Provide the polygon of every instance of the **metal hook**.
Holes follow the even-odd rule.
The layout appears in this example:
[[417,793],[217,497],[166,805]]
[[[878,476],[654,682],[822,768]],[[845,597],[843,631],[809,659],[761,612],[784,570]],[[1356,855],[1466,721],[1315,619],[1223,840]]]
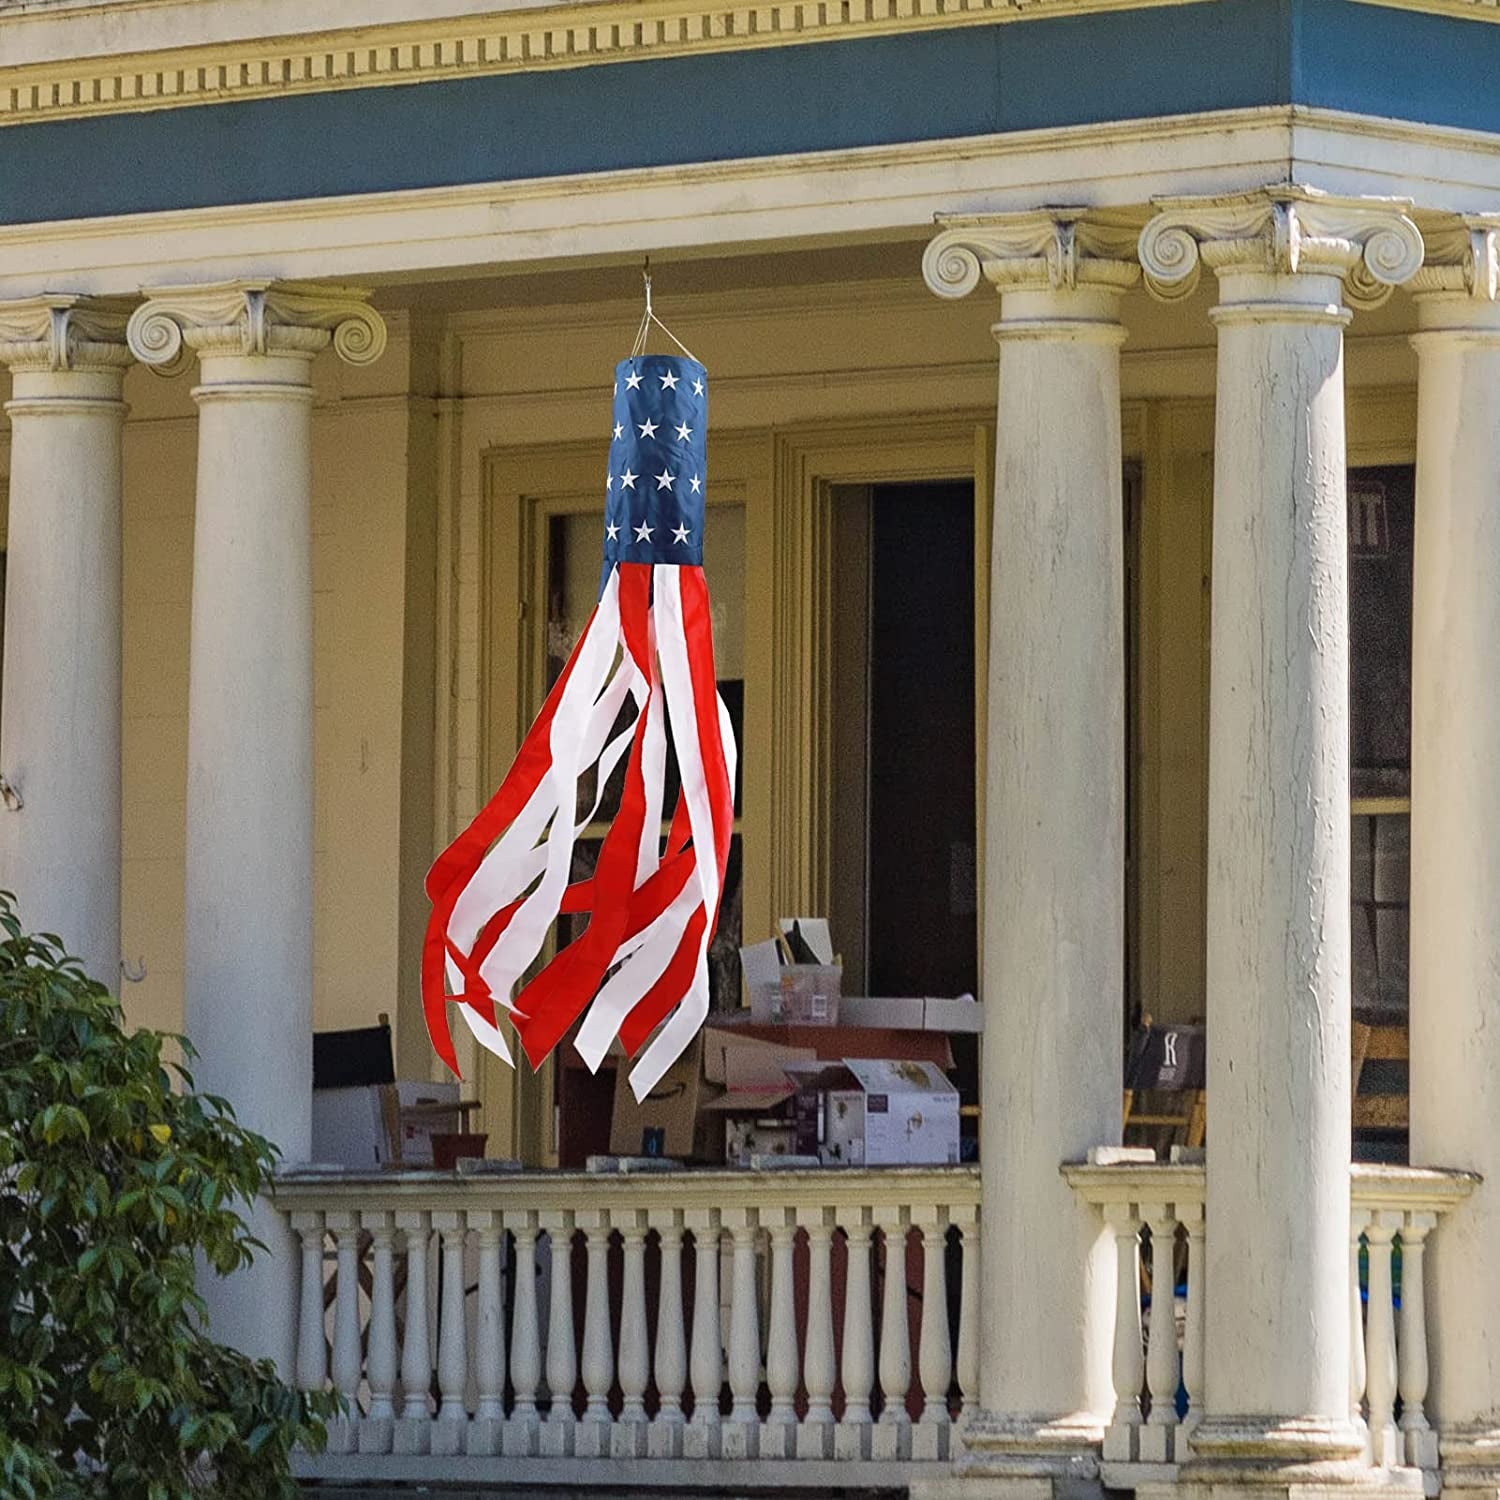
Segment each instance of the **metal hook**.
[[147,976],[147,968],[143,957],[139,957],[136,961],[134,970],[127,960],[122,958],[120,967],[122,976],[126,982],[134,984],[142,982]]
[[20,812],[25,805],[18,789],[6,778],[4,774],[0,772],[0,802],[3,802],[6,808],[15,812]]
[[645,315],[648,322],[653,319],[652,300],[652,281],[649,269],[649,255],[643,259],[643,275],[645,299]]

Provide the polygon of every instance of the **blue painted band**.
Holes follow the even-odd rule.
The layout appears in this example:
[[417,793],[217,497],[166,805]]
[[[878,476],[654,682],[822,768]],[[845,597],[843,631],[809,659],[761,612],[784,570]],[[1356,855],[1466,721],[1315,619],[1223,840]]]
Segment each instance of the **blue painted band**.
[[1194,4],[414,85],[371,88],[11,127],[0,132],[0,224],[500,181],[976,136],[993,133],[1298,102],[1434,124],[1500,131],[1500,26],[1340,0],[1207,0]]

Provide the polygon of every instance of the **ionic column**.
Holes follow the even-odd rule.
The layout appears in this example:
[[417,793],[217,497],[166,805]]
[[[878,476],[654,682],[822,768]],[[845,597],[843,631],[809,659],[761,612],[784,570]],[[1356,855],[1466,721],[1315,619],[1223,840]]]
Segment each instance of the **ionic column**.
[[1133,230],[1106,215],[1063,210],[948,221],[923,258],[927,284],[942,296],[962,296],[984,278],[1000,291],[999,363],[988,691],[985,847],[998,852],[986,868],[981,988],[985,1007],[981,1157],[985,1205],[979,1410],[965,1435],[974,1463],[1023,1478],[1090,1478],[1112,1406],[1110,1363],[1113,1295],[1111,1239],[1097,1212],[1074,1197],[1058,1166],[1120,1139],[1122,1074],[1124,801],[1123,517],[1119,363],[1121,294],[1137,280]]
[[1197,1478],[1237,1483],[1328,1480],[1352,1469],[1362,1448],[1349,1404],[1350,918],[1345,448],[1342,343],[1348,300],[1370,303],[1420,265],[1422,241],[1413,223],[1390,201],[1331,198],[1290,186],[1225,198],[1166,201],[1140,237],[1140,259],[1152,288],[1168,298],[1190,289],[1201,261],[1217,273],[1219,293],[1212,602],[1207,993],[1210,1113],[1207,1180],[1205,1417],[1192,1435]]
[[8,554],[0,745],[0,888],[16,894],[21,919],[31,930],[57,933],[91,976],[117,992],[120,972],[121,789],[121,494],[122,384],[131,357],[123,339],[128,309],[110,301],[51,295],[0,304],[0,361],[13,371]]
[[1485,1179],[1447,1219],[1435,1240],[1428,1284],[1432,1415],[1439,1430],[1445,1492],[1473,1488],[1500,1491],[1500,1282],[1494,1273],[1500,1238],[1500,772],[1500,682],[1495,668],[1500,622],[1500,215],[1455,221],[1429,237],[1427,264],[1417,275],[1419,387],[1413,659],[1410,992],[1411,1160],[1478,1171]]
[[[359,292],[299,284],[245,281],[157,290],[129,319],[129,348],[146,364],[169,365],[187,348],[199,358],[199,433],[191,630],[186,820],[184,1024],[200,1055],[194,1071],[200,1087],[231,1100],[241,1123],[273,1139],[287,1164],[306,1160],[310,1150],[312,993],[313,709],[311,534],[311,361],[329,342],[348,363],[369,363],[384,349],[384,326]],[[278,1215],[262,1207],[252,1226],[269,1248],[248,1273],[205,1283],[215,1337],[253,1353],[281,1358],[290,1347],[292,1320],[283,1316],[286,1236]]]

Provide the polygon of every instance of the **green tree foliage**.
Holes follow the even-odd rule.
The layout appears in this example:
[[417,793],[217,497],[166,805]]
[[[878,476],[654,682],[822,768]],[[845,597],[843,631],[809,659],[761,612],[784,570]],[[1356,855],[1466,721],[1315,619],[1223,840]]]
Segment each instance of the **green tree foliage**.
[[247,1500],[296,1495],[287,1460],[294,1442],[319,1447],[333,1398],[305,1396],[280,1383],[273,1367],[212,1343],[194,1285],[195,1256],[222,1273],[243,1267],[257,1248],[237,1208],[253,1199],[274,1165],[273,1147],[236,1123],[226,1102],[195,1091],[189,1073],[162,1058],[167,1036],[147,1030],[125,1031],[119,1004],[49,937],[24,935],[10,897],[0,892],[0,1452],[0,1500]]

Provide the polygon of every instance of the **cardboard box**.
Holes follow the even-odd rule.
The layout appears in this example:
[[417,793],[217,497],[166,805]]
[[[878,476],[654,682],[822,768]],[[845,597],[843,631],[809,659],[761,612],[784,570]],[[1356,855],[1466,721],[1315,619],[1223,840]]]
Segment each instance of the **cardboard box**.
[[793,1096],[796,1088],[786,1071],[790,1064],[814,1062],[813,1049],[788,1046],[716,1030],[706,1044],[714,1060],[708,1070],[710,1078],[722,1083],[724,1091],[702,1103],[703,1112],[732,1115],[763,1115],[777,1111]]
[[700,1119],[700,1110],[706,1093],[704,1077],[704,1043],[702,1034],[673,1065],[643,1101],[637,1102],[628,1082],[629,1063],[622,1058],[617,1061],[610,1133],[610,1155],[621,1157],[664,1157],[700,1160],[717,1160],[717,1122]]
[[926,1030],[955,1034],[978,1034],[982,1029],[983,1010],[971,994],[958,997],[842,997],[839,1019],[844,1026],[877,1027],[905,1030]]
[[852,996],[841,999],[841,1022],[847,1026],[918,1030],[923,1029],[925,1000],[918,998],[857,997]]
[[789,1120],[770,1120],[762,1118],[732,1116],[726,1121],[724,1158],[725,1164],[746,1167],[753,1166],[756,1157],[778,1157],[791,1156],[797,1154],[797,1134],[795,1124]]
[[793,1065],[792,1072],[802,1090],[823,1094],[823,1126],[820,1154],[826,1161],[848,1165],[947,1164],[959,1161],[959,1100],[957,1091],[938,1068],[929,1062],[845,1058],[841,1067],[815,1069]]
[[[355,1169],[382,1169],[394,1159],[381,1106],[381,1084],[315,1089],[312,1096],[312,1151],[315,1160]],[[414,1118],[401,1117],[402,1140],[400,1157],[402,1166],[429,1166],[433,1163],[432,1135],[462,1130],[459,1083],[398,1080],[393,1086],[399,1112],[421,1105],[425,1108]]]

